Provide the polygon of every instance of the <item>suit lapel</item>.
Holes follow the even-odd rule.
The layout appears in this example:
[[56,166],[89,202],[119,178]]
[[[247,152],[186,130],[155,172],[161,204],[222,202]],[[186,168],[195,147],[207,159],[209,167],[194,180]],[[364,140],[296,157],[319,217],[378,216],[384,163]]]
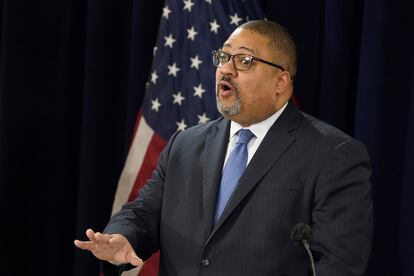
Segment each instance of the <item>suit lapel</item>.
[[252,189],[259,183],[261,178],[269,171],[288,148],[293,143],[295,139],[291,134],[290,131],[299,127],[301,115],[297,108],[293,106],[293,104],[289,103],[285,110],[266,135],[252,159],[246,168],[239,182],[239,183],[231,197],[218,222],[214,227],[212,233],[207,241],[207,243],[227,218]]
[[216,129],[208,134],[206,138],[205,147],[202,153],[201,159],[202,161],[202,174],[203,184],[202,188],[203,210],[204,215],[207,219],[208,231],[212,230],[213,224],[217,193],[221,177],[221,173],[229,137],[229,133],[230,121],[223,119],[216,124]]

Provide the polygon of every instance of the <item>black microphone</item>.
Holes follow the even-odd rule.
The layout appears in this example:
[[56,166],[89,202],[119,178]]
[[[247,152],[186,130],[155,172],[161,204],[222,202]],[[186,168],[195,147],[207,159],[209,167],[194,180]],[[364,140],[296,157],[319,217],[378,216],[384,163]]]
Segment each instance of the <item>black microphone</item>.
[[303,245],[305,248],[309,256],[311,263],[312,272],[313,276],[317,276],[316,275],[314,260],[309,244],[313,237],[311,228],[309,225],[302,223],[298,223],[292,228],[291,237],[292,241],[299,247]]

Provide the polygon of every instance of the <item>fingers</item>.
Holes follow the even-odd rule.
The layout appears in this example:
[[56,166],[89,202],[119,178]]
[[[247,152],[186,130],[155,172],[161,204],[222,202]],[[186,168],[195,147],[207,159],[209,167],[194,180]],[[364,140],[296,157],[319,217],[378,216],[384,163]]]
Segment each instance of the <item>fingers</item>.
[[108,243],[112,236],[112,235],[107,234],[103,234],[99,232],[95,232],[91,229],[88,229],[86,232],[86,234],[90,241],[99,244]]
[[95,247],[95,246],[92,242],[88,241],[84,241],[76,240],[74,242],[75,246],[76,246],[81,249],[92,251]]
[[99,233],[100,232],[95,232],[91,229],[87,229],[86,234],[87,238],[88,236],[89,241],[85,241],[75,240],[74,242],[75,246],[79,247],[79,248],[92,251],[95,250],[101,245],[108,243],[111,238],[111,235]]
[[92,242],[96,242],[95,233],[92,229],[88,229],[87,228],[86,235]]
[[114,235],[110,235],[108,242],[112,245],[116,246],[119,245],[126,246],[130,246],[129,242],[128,241],[123,235],[117,234],[112,234]]
[[128,240],[122,235],[118,234],[103,234],[99,232],[95,232],[91,229],[86,230],[86,235],[90,241],[85,241],[75,240],[74,243],[78,248],[91,251],[94,255],[96,257],[102,260],[113,261],[124,263],[130,263],[135,266],[143,266],[143,260],[138,257]]
[[112,235],[107,234],[103,234],[99,232],[96,232],[94,236],[94,237],[96,240],[96,242],[102,243],[106,243],[110,242],[110,241],[112,237]]

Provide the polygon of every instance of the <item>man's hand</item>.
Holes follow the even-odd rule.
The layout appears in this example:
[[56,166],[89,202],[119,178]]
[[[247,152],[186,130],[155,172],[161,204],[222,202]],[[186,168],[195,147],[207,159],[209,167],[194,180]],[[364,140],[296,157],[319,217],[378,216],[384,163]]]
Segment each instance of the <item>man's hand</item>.
[[98,232],[94,232],[91,228],[86,231],[86,234],[90,241],[85,241],[75,240],[74,243],[77,247],[82,249],[91,251],[95,257],[99,258],[98,259],[112,262],[129,263],[135,266],[141,266],[143,262],[136,254],[134,250],[129,242],[123,235],[117,234],[103,234]]

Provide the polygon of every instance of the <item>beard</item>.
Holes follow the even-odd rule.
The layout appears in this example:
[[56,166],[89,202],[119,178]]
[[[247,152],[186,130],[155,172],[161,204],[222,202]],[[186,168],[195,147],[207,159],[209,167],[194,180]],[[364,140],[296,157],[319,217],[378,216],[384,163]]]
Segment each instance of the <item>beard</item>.
[[223,76],[221,80],[223,80],[231,84],[234,89],[235,95],[235,99],[234,103],[229,106],[224,106],[222,102],[220,101],[219,94],[220,86],[218,83],[216,86],[216,102],[219,113],[225,117],[233,116],[239,114],[240,112],[240,92],[236,84],[234,83],[233,82],[231,78],[224,76]]

